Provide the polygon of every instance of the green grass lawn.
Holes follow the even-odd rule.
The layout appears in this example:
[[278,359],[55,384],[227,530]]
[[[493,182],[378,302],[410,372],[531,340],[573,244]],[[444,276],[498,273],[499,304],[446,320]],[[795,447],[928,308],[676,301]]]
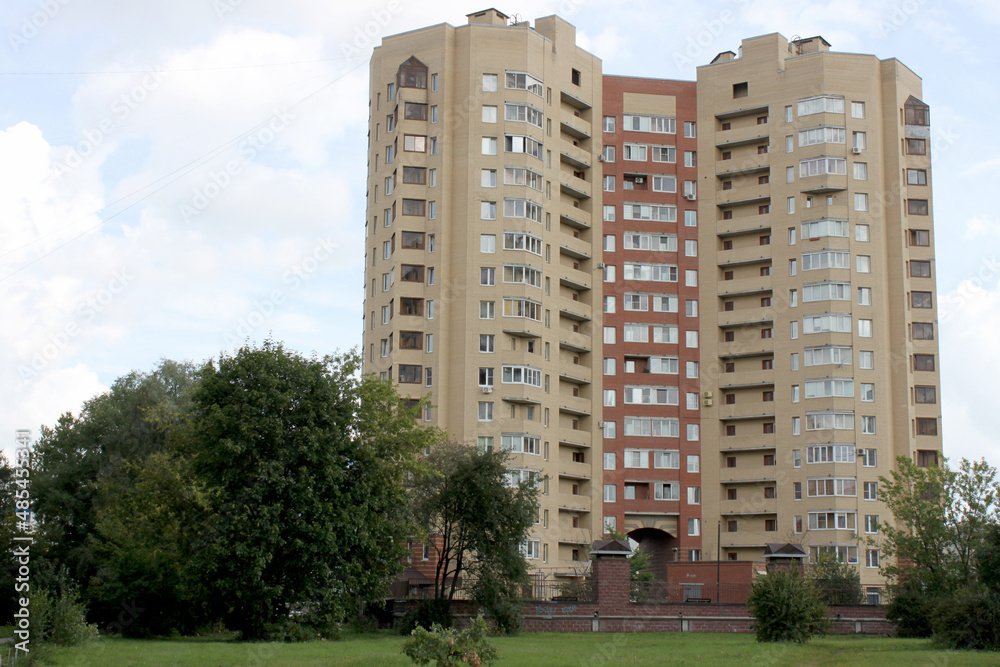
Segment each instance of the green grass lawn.
[[[500,664],[546,667],[676,664],[703,667],[715,665],[879,665],[933,666],[994,665],[1000,663],[999,654],[934,650],[929,641],[870,637],[839,636],[816,639],[804,646],[757,644],[751,634],[620,633],[616,634],[563,633],[525,633],[515,637],[494,639],[501,656]],[[401,653],[403,637],[381,633],[377,635],[349,635],[340,641],[293,644],[248,644],[190,639],[155,641],[104,639],[83,648],[57,650],[43,663],[48,666],[97,667],[215,667],[258,666],[263,667],[348,665],[388,667],[412,665]]]

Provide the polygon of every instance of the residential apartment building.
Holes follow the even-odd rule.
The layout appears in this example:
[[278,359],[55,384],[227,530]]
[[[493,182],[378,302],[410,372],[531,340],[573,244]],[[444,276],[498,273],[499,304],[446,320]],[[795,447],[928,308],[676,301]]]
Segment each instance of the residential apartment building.
[[602,73],[600,60],[575,45],[575,27],[555,16],[509,25],[507,16],[493,9],[469,15],[465,26],[438,25],[389,37],[375,50],[371,63],[368,209],[366,235],[364,370],[394,380],[402,394],[416,399],[430,392],[432,404],[420,418],[449,432],[456,441],[512,452],[511,480],[536,479],[542,488],[539,520],[523,550],[532,570],[547,577],[576,576],[586,568],[591,538],[601,533],[601,438],[598,429],[602,383],[600,348],[602,287],[599,263],[601,235],[600,140]]
[[412,400],[430,394],[431,406],[418,417],[472,446],[502,448],[512,452],[511,480],[536,479],[542,488],[540,516],[524,549],[531,570],[552,579],[584,572],[590,543],[609,526],[628,534],[662,560],[761,560],[767,543],[801,543],[813,559],[826,552],[858,565],[865,583],[878,583],[879,554],[863,540],[889,512],[875,496],[875,483],[904,455],[923,465],[936,461],[941,448],[928,114],[918,77],[895,59],[833,52],[820,37],[789,42],[777,33],[745,40],[740,54],[722,53],[691,82],[603,75],[600,59],[576,46],[574,26],[555,16],[520,23],[493,9],[469,15],[467,26],[437,25],[385,38],[372,56],[371,68],[365,280],[364,370],[390,379]]
[[649,554],[654,568],[665,561],[701,560],[701,508],[699,414],[698,240],[696,95],[694,82],[604,76],[602,137],[603,239],[603,466],[604,524],[636,539]]
[[705,522],[720,522],[705,529],[704,550],[727,559],[759,559],[766,543],[800,542],[813,560],[826,551],[860,567],[863,582],[877,583],[880,554],[863,541],[889,513],[876,496],[877,479],[891,470],[900,455],[927,466],[941,449],[930,164],[929,110],[921,99],[921,80],[898,60],[830,51],[822,37],[792,41],[772,34],[742,41],[741,56],[726,51],[698,70],[701,286],[702,490]]

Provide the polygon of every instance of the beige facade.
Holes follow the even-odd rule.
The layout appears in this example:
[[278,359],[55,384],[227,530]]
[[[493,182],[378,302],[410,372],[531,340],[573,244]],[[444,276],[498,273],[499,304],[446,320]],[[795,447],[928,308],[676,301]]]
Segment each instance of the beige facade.
[[929,110],[921,101],[921,79],[897,60],[831,51],[820,37],[789,42],[777,33],[744,40],[739,58],[729,51],[698,70],[700,270],[701,275],[703,548],[706,558],[760,559],[765,543],[790,542],[808,545],[811,557],[828,550],[858,564],[863,583],[878,583],[878,554],[864,543],[875,522],[888,518],[886,506],[874,498],[874,485],[902,455],[924,466],[936,459],[941,443],[930,158]]
[[589,544],[600,531],[601,506],[600,367],[601,295],[601,193],[599,168],[602,70],[600,60],[575,45],[575,27],[554,16],[512,26],[501,12],[490,10],[471,15],[466,26],[438,25],[386,38],[371,59],[365,295],[364,369],[392,379],[405,397],[431,396],[432,407],[420,417],[469,445],[511,449],[515,476],[536,476],[542,487],[540,516],[525,550],[531,569],[548,577],[575,574],[586,568]]

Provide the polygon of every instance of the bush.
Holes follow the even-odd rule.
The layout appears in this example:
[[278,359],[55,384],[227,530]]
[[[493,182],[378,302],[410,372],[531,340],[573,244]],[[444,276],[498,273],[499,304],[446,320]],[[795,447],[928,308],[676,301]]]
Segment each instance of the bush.
[[791,641],[804,644],[811,636],[825,633],[829,626],[826,607],[816,589],[807,582],[798,571],[789,569],[770,572],[755,581],[747,601],[747,606],[754,619],[757,642]]
[[863,603],[863,594],[858,569],[847,563],[840,562],[835,555],[827,553],[820,556],[819,561],[809,566],[809,580],[819,593],[824,602],[829,605],[857,605]]
[[464,663],[478,667],[491,664],[498,658],[498,651],[487,641],[488,627],[482,616],[477,616],[472,622],[469,628],[461,631],[446,629],[435,624],[430,631],[419,627],[413,630],[411,637],[403,645],[403,653],[420,666],[433,663],[440,667],[453,667]]
[[938,598],[932,606],[931,614],[934,639],[946,648],[955,649],[1000,650],[1000,593],[965,588],[946,598]]
[[32,595],[30,608],[31,620],[32,646],[37,643],[44,645],[73,646],[85,643],[98,638],[97,626],[86,623],[84,606],[78,601],[76,590],[64,589],[58,596],[45,590],[39,590]]
[[434,598],[419,600],[415,609],[405,614],[401,620],[399,628],[401,634],[410,635],[415,628],[429,629],[436,625],[449,629],[453,624],[453,617],[448,600]]
[[916,579],[912,578],[890,587],[891,599],[886,611],[886,618],[895,623],[898,637],[910,638],[925,638],[931,636],[931,615],[934,604],[934,599],[928,592],[924,590]]

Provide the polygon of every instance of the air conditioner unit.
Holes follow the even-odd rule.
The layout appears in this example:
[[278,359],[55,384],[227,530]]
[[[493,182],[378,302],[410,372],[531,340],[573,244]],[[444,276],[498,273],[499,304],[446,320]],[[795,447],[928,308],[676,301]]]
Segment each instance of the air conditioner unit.
[[634,179],[634,183],[638,184],[642,184],[646,181],[644,177],[635,177]]
[[853,147],[851,152],[855,155],[860,155],[862,151],[863,150],[859,147]]
[[481,389],[482,389],[482,393],[487,394],[492,393],[493,391],[493,387],[491,386],[482,386]]
[[598,157],[598,161],[603,163],[605,160],[603,155],[599,155]]
[[696,195],[689,193],[688,193],[684,195],[685,199],[690,200],[688,201],[693,201],[696,199]]

